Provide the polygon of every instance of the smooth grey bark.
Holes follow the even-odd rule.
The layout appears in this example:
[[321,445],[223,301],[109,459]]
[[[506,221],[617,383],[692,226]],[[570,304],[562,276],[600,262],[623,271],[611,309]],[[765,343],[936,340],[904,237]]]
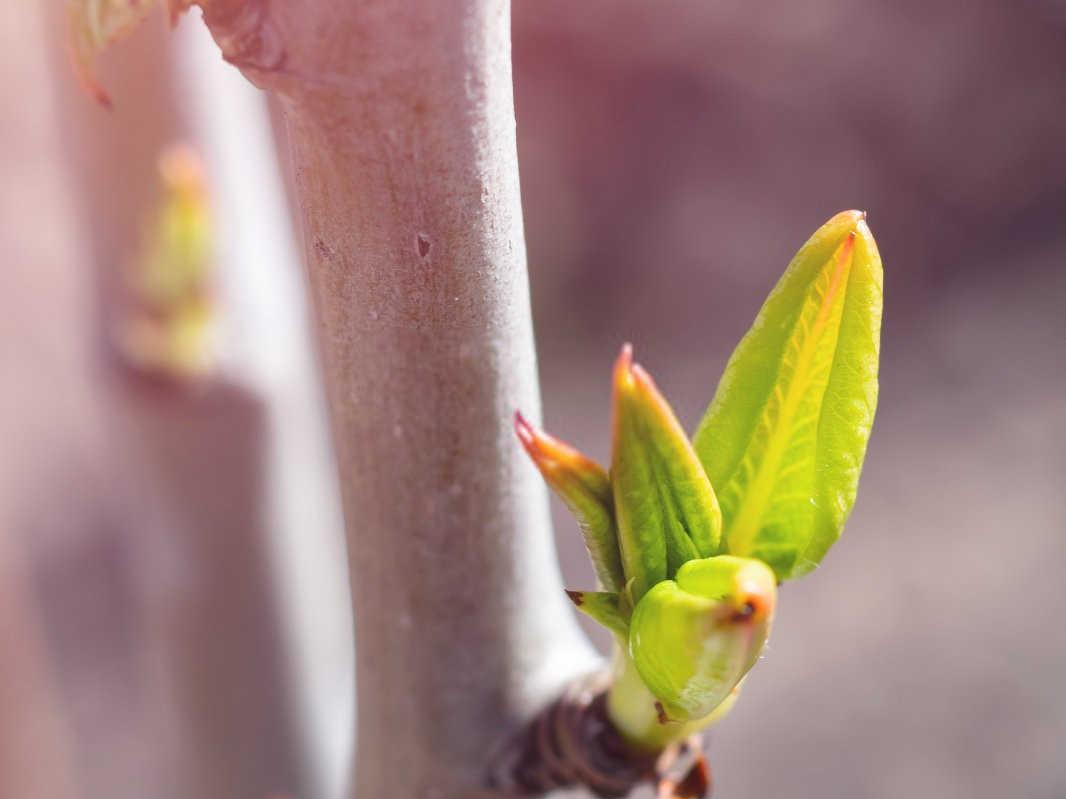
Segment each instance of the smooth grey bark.
[[358,735],[354,796],[468,797],[481,787],[491,752],[566,682],[596,663],[561,590],[543,486],[512,436],[511,417],[517,407],[536,417],[539,411],[518,182],[510,59],[509,4],[504,0],[464,0],[453,2],[271,4],[218,0],[205,3],[205,17],[225,55],[259,85],[277,92],[286,112],[344,499],[356,628]]

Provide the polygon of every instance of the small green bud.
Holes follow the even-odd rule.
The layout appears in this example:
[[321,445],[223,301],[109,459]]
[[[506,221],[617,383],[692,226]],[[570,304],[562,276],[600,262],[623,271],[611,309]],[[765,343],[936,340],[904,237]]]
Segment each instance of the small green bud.
[[771,569],[759,560],[729,556],[719,556],[688,562],[678,571],[676,579],[658,583],[637,603],[630,622],[629,653],[643,682],[658,700],[668,721],[694,721],[708,716],[720,706],[757,661],[769,635],[776,601],[776,580]]

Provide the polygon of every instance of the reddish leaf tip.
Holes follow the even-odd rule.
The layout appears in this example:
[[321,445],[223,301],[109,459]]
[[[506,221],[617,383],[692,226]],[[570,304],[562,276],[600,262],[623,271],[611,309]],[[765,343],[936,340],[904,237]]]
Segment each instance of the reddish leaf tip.
[[524,449],[539,468],[543,468],[550,459],[550,453],[546,451],[546,446],[554,443],[554,439],[536,428],[522,415],[520,411],[516,411],[514,421],[514,429]]
[[534,444],[534,431],[531,425],[523,415],[520,410],[516,410],[514,416],[514,428],[517,435],[527,449]]
[[633,378],[633,349],[631,344],[627,342],[622,347],[614,365],[613,374],[613,380],[616,390],[628,384],[630,384]]
[[583,592],[564,589],[568,597],[574,605],[580,607],[584,601]]

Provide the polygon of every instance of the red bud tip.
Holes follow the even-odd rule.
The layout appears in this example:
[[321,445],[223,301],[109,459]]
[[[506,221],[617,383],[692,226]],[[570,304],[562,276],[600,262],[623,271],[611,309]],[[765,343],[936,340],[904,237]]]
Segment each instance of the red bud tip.
[[516,411],[514,423],[515,431],[521,443],[528,454],[538,466],[542,469],[558,458],[564,445],[546,433],[537,429],[522,415],[520,411]]
[[643,398],[643,401],[650,403],[664,419],[668,420],[668,424],[676,428],[676,433],[684,438],[684,432],[677,421],[673,411],[669,404],[659,390],[654,380],[648,372],[642,365],[632,362],[632,352],[628,344],[619,358],[617,369],[624,370],[616,373],[616,387],[621,388],[635,389],[635,394]]
[[613,367],[613,385],[616,392],[625,386],[626,387],[630,384],[633,378],[632,370],[633,368],[633,350],[631,344],[627,343],[622,347]]
[[529,454],[533,457],[535,448],[535,432],[531,424],[525,418],[520,411],[516,411],[514,418],[514,427],[516,434]]
[[623,345],[615,364],[615,381],[617,386],[636,387],[647,390],[654,395],[658,395],[658,390],[653,379],[643,366],[633,361],[633,350],[631,344],[627,343]]
[[516,413],[514,424],[516,433],[523,447],[548,484],[559,493],[568,505],[576,501],[580,504],[591,499],[609,507],[610,503],[610,485],[608,475],[602,467],[566,443],[532,426],[520,413]]

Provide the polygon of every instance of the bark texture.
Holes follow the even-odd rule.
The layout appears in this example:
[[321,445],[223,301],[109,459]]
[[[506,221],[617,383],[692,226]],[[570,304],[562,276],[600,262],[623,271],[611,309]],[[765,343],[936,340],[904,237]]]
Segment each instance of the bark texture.
[[468,797],[484,784],[491,753],[569,680],[595,664],[561,591],[543,487],[512,436],[513,410],[539,413],[519,192],[510,63],[509,4],[504,0],[463,0],[453,3],[206,3],[205,16],[225,55],[259,85],[278,92],[287,120],[344,498],[356,626],[358,722],[354,796]]

